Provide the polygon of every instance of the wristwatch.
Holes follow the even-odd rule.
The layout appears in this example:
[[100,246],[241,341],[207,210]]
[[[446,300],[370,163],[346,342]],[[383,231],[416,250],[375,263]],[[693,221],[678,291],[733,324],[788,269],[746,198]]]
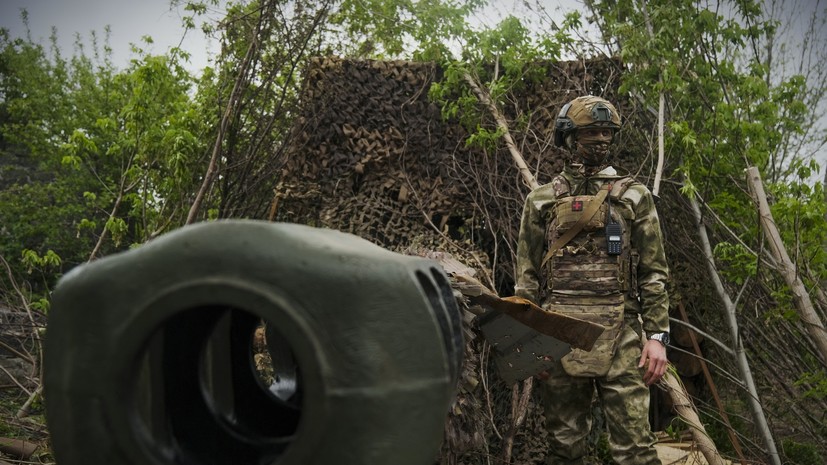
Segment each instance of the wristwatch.
[[665,346],[668,346],[670,341],[669,334],[668,332],[660,332],[658,333],[654,333],[648,336],[649,341],[650,340],[655,340],[659,342]]

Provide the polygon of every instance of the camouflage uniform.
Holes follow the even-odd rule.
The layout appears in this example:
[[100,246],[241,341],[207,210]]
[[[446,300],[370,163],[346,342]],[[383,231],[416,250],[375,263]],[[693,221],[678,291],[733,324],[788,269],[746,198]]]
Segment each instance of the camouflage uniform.
[[[590,407],[595,393],[602,406],[608,427],[610,451],[618,464],[661,464],[653,447],[655,441],[648,422],[649,390],[643,382],[643,369],[637,368],[641,353],[640,317],[647,334],[668,332],[668,297],[666,291],[668,271],[657,214],[651,193],[644,185],[626,178],[623,192],[618,196],[609,195],[610,211],[624,223],[624,255],[611,256],[596,250],[606,244],[605,236],[599,228],[578,235],[544,264],[546,250],[555,238],[554,226],[559,222],[559,200],[594,195],[608,184],[618,184],[622,179],[611,166],[587,177],[583,165],[570,165],[549,183],[534,190],[527,197],[522,216],[516,266],[516,294],[553,311],[563,311],[615,328],[604,333],[610,339],[597,344],[593,354],[573,350],[574,359],[561,361],[548,371],[549,377],[541,384],[550,442],[547,464],[582,464],[587,451],[587,440],[591,427]],[[614,276],[605,272],[607,263],[616,263]],[[579,257],[587,263],[567,269]],[[602,360],[605,366],[589,371]],[[576,351],[584,358],[578,363]]]

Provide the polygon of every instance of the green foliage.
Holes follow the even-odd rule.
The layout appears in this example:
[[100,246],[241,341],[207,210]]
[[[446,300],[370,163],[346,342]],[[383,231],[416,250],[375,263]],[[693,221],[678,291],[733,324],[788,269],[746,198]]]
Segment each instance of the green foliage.
[[[53,276],[87,259],[96,242],[101,241],[101,254],[117,250],[123,244],[140,243],[152,235],[180,224],[194,181],[193,168],[205,146],[200,136],[204,131],[204,121],[191,98],[192,80],[175,56],[151,56],[138,54],[125,71],[115,70],[108,58],[108,45],[102,58],[95,49],[95,60],[85,55],[81,49],[67,61],[55,51],[49,56],[42,46],[25,39],[12,39],[3,30],[0,39],[0,153],[11,153],[27,167],[25,176],[0,190],[0,222],[6,225],[0,233],[0,253],[7,257],[24,257],[11,265],[19,271],[48,268]],[[48,287],[53,279],[45,279],[43,285]]]
[[790,439],[784,439],[782,442],[782,447],[785,463],[797,465],[824,465],[825,463],[816,445],[800,443]]
[[748,250],[741,244],[734,244],[727,242],[721,242],[715,245],[713,252],[716,258],[722,262],[725,266],[721,267],[721,274],[729,279],[737,285],[743,284],[746,279],[756,275],[757,267],[757,260],[754,254]]
[[28,249],[38,256],[52,250],[62,261],[53,267],[59,272],[64,266],[70,267],[84,261],[93,244],[90,236],[78,234],[78,229],[81,225],[80,218],[95,213],[87,205],[73,200],[78,197],[72,180],[65,177],[61,177],[50,183],[37,182],[13,186],[0,192],[0,222],[3,226],[0,230],[0,252],[21,275],[29,274],[26,265],[14,259],[23,257],[23,251]]
[[[755,206],[744,184],[744,170],[752,165],[760,168],[769,193],[773,196],[772,212],[787,247],[800,265],[819,271],[825,269],[825,234],[823,193],[821,186],[812,186],[810,178],[821,169],[814,160],[786,154],[795,139],[805,134],[803,128],[811,114],[805,101],[808,95],[807,82],[801,74],[778,80],[767,62],[752,49],[753,44],[771,39],[777,28],[776,22],[762,19],[761,4],[751,1],[725,2],[732,8],[728,16],[686,0],[644,2],[593,2],[594,19],[598,20],[605,37],[615,38],[620,46],[618,52],[629,67],[620,90],[643,96],[646,104],[656,108],[660,93],[664,93],[670,103],[665,144],[668,157],[676,161],[674,175],[683,181],[682,192],[686,195],[700,195],[728,229],[740,235],[751,250],[764,250]],[[721,274],[736,284],[742,284],[747,277],[756,275],[758,260],[744,247],[721,242],[716,248],[716,255],[722,262]],[[788,292],[787,288],[775,288],[774,292],[781,294]]]
[[824,186],[820,184],[810,184],[811,173],[819,168],[813,160],[807,163],[796,159],[789,168],[794,175],[789,177],[787,181],[768,185],[767,189],[773,200],[771,211],[788,252],[797,265],[811,269],[817,273],[813,279],[827,279],[827,251],[823,246],[827,241],[827,224],[824,220],[827,210],[827,205],[824,201]]
[[795,382],[795,386],[805,388],[804,396],[819,399],[823,399],[827,398],[827,373],[823,370],[817,370],[819,371],[805,373]]
[[[473,145],[486,149],[493,149],[504,133],[504,129],[491,127],[489,110],[481,107],[479,98],[469,87],[468,78],[474,79],[495,105],[500,107],[511,98],[512,94],[525,89],[528,84],[542,80],[547,74],[546,64],[559,60],[562,52],[572,44],[573,30],[580,26],[580,15],[572,12],[566,18],[561,29],[550,35],[533,33],[518,18],[511,16],[504,19],[494,28],[466,34],[460,60],[446,60],[442,62],[443,77],[440,82],[432,84],[429,93],[429,98],[441,105],[443,117],[447,119],[457,119],[469,132],[468,145]],[[518,128],[522,121],[519,116],[511,123],[513,128]]]
[[344,43],[354,44],[343,52],[360,56],[384,58],[395,58],[406,55],[418,60],[433,60],[442,61],[453,56],[448,44],[453,43],[465,36],[470,30],[466,20],[467,16],[486,4],[485,0],[460,1],[456,0],[416,0],[396,1],[374,0],[343,0],[336,11],[331,14],[331,24],[340,26],[347,39]]
[[[784,173],[784,167],[771,165],[771,158],[782,149],[785,137],[801,133],[801,121],[805,113],[803,77],[794,76],[774,86],[770,85],[769,69],[758,57],[744,53],[744,47],[771,34],[775,26],[755,16],[761,6],[754,2],[739,2],[733,5],[737,21],[687,1],[656,1],[638,5],[632,2],[596,2],[596,17],[604,20],[604,34],[616,38],[622,45],[619,54],[632,70],[625,77],[622,91],[640,93],[650,105],[656,106],[659,93],[665,92],[672,102],[673,111],[666,143],[670,151],[681,154],[681,169],[695,179],[718,178],[729,175],[741,178],[741,171],[747,166],[759,166],[771,172]],[[743,21],[753,26],[742,26]]]
[[55,268],[60,266],[61,260],[59,256],[51,249],[47,251],[45,255],[41,256],[36,253],[36,252],[29,249],[24,249],[22,252],[22,262],[29,272],[30,273],[37,268]]
[[505,132],[503,129],[499,128],[493,131],[488,130],[482,127],[479,127],[476,133],[471,134],[466,141],[466,146],[470,146],[474,145],[487,150],[495,150],[498,142]]
[[441,104],[443,118],[454,120],[459,119],[460,123],[472,132],[479,124],[480,116],[478,99],[468,87],[465,76],[472,72],[470,67],[460,62],[447,62],[443,69],[443,78],[441,82],[433,83],[429,90],[429,98]]

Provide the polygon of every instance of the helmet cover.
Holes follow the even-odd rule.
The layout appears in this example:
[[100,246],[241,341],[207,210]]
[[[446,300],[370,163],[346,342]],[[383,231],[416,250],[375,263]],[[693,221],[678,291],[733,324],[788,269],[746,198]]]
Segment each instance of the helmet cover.
[[611,127],[615,132],[622,126],[619,113],[613,104],[602,98],[589,95],[576,98],[563,106],[555,122],[554,135],[554,144],[559,147],[566,145],[566,137],[577,129],[589,127]]

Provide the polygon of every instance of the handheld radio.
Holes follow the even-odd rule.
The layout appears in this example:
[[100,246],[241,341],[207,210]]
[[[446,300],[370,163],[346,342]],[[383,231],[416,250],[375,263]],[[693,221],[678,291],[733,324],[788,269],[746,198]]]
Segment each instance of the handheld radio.
[[605,230],[607,245],[607,253],[610,255],[620,255],[622,252],[622,235],[623,233],[621,224],[614,221],[611,214],[611,202],[607,200],[607,216]]

